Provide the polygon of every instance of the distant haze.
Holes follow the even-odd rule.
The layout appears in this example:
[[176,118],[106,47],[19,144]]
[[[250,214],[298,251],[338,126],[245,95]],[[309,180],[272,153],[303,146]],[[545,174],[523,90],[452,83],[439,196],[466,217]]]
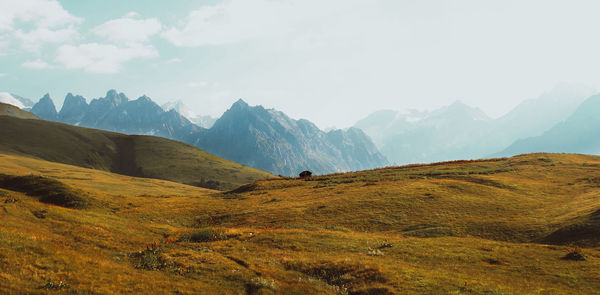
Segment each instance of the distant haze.
[[134,98],[145,94],[161,104],[181,99],[195,114],[219,117],[237,99],[242,98],[250,104],[281,110],[292,117],[309,119],[321,127],[347,127],[376,110],[435,109],[458,100],[480,109],[492,118],[504,114],[524,100],[537,97],[564,82],[576,87],[600,89],[600,39],[598,35],[599,1],[563,1],[543,0],[521,1],[450,1],[266,0],[154,1],[85,1],[5,0],[0,2],[0,92],[14,93],[36,101],[48,91],[59,108],[67,92],[83,95],[87,100],[103,96],[107,89],[114,88]]

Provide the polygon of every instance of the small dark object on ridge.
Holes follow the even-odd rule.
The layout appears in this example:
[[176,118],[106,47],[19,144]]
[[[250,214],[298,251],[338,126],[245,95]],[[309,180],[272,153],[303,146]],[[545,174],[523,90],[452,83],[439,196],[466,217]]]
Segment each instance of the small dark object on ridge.
[[18,199],[17,199],[11,196],[7,196],[9,197],[5,199],[4,202],[5,203],[16,203],[20,200]]
[[307,178],[312,176],[312,172],[307,170],[303,171],[299,174],[300,179],[301,178]]

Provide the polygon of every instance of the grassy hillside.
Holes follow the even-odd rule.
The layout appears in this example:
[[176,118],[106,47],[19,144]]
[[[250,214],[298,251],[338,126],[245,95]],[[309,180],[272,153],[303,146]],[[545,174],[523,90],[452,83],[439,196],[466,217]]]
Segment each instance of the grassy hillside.
[[19,108],[9,104],[1,103],[0,104],[0,116],[9,116],[24,119],[39,119],[38,117],[31,113],[20,109]]
[[0,115],[0,153],[31,156],[50,161],[103,170],[133,176],[159,178],[199,186],[220,189],[230,189],[251,181],[273,177],[269,173],[242,165],[214,156],[195,147],[168,139],[148,136],[131,136],[93,129],[84,128],[58,123],[39,120],[26,120]]
[[391,233],[419,237],[454,236],[463,237],[467,235],[490,239],[515,242],[548,242],[565,243],[576,242],[582,245],[598,246],[600,241],[600,157],[583,155],[553,154],[529,154],[506,159],[449,162],[429,165],[413,165],[333,175],[319,176],[303,180],[296,179],[260,181],[246,187],[246,193],[231,194],[241,198],[250,198],[253,206],[243,205],[232,209],[236,214],[225,223],[229,225],[254,224],[272,224],[281,227],[300,227],[320,229],[333,226],[358,231]]
[[[600,157],[577,155],[533,154],[498,160],[459,162],[399,167],[302,179],[268,180],[258,181],[229,192],[218,192],[161,180],[131,177],[13,155],[0,155],[0,172],[13,177],[42,177],[44,181],[85,198],[87,205],[79,209],[43,203],[31,190],[0,184],[0,294],[88,294],[150,293],[155,294],[548,294],[598,294],[600,289],[600,258],[597,217],[600,204]],[[569,252],[587,255],[583,261],[565,259]]]

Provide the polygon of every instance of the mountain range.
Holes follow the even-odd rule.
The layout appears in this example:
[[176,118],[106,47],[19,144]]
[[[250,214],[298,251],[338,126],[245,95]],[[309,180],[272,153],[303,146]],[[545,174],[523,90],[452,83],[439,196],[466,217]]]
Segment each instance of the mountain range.
[[525,153],[534,152],[552,152],[569,153],[600,154],[600,94],[589,97],[583,102],[572,115],[565,120],[557,124],[542,134],[541,135],[518,140],[494,156],[508,156]]
[[[434,111],[424,111],[410,110],[403,112],[384,110],[376,112],[357,122],[354,126],[363,129],[372,139],[382,153],[391,161],[397,164],[434,162],[463,159],[475,159],[489,157],[505,149],[515,141],[539,135],[567,118],[593,91],[589,89],[568,85],[560,85],[536,99],[526,100],[502,117],[492,119],[479,109],[471,107],[459,101]],[[528,150],[525,152],[535,152],[538,150]]]
[[[81,126],[131,134],[156,135],[192,144],[220,157],[272,173],[290,176],[307,169],[317,173],[327,173],[367,169],[389,165],[388,159],[395,164],[435,162],[462,159],[473,159],[536,152],[600,152],[591,141],[577,136],[592,138],[591,128],[598,125],[588,113],[594,110],[593,96],[581,104],[592,93],[590,89],[565,85],[561,85],[535,99],[526,100],[505,115],[495,119],[490,118],[482,111],[458,101],[452,104],[433,111],[408,110],[403,112],[388,110],[378,111],[357,122],[354,127],[343,130],[323,131],[307,120],[294,120],[279,111],[258,106],[250,106],[240,99],[218,119],[196,115],[180,101],[159,106],[146,95],[132,101],[124,94],[111,89],[104,97],[94,99],[88,104],[84,97],[68,94],[61,110],[57,112],[50,96],[45,94],[30,110],[40,118]],[[13,101],[20,97],[9,93]]]
[[306,168],[318,173],[361,170],[385,166],[388,162],[378,151],[375,146],[362,130],[355,128],[344,130],[321,131],[317,126],[307,120],[293,120],[281,112],[273,109],[266,109],[261,106],[252,107],[240,99],[217,120],[213,127],[198,135],[197,139],[191,143],[218,156],[253,167],[286,175],[294,175]]
[[145,95],[132,101],[124,94],[110,89],[104,97],[94,99],[88,104],[84,97],[68,93],[61,109],[58,113],[48,93],[32,107],[31,112],[43,119],[62,122],[74,125],[129,134],[139,134],[160,136],[192,144],[213,154],[238,163],[277,174],[292,176],[304,170],[310,170],[318,174],[375,168],[389,164],[365,133],[358,129],[323,131],[307,120],[293,120],[283,113],[272,109],[268,110],[260,106],[251,107],[241,99],[235,103],[209,129],[198,126],[176,111],[179,106],[160,106]]

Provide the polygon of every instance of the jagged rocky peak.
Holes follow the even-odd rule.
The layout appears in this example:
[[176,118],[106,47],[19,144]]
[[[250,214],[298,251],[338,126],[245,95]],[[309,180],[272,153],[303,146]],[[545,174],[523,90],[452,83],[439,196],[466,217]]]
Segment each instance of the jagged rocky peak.
[[69,92],[66,96],[64,102],[63,107],[61,111],[66,108],[64,107],[71,108],[77,106],[87,105],[86,99],[83,96],[79,95],[73,95],[73,94]]
[[139,99],[129,101],[120,106],[122,108],[126,110],[130,115],[134,116],[138,115],[143,116],[147,115],[151,113],[158,114],[164,113],[164,110],[155,102],[149,97],[144,95],[137,98]]
[[360,132],[363,136],[354,136],[353,132],[337,131],[339,136],[335,136],[335,132],[330,136],[308,120],[295,120],[283,113],[274,109],[266,109],[261,106],[249,106],[244,100],[240,99],[229,108],[210,130],[199,137],[195,144],[207,151],[240,163],[277,174],[288,175],[296,175],[301,171],[308,169],[316,173],[326,173],[382,167],[387,164],[386,159],[380,154],[367,136]]
[[152,99],[146,95],[145,94],[143,95],[142,96],[138,98],[138,100],[147,101],[152,101]]
[[237,109],[246,109],[250,108],[248,104],[241,98],[240,98],[232,105],[230,109],[232,110]]
[[123,103],[128,101],[128,100],[127,96],[123,93],[119,93],[114,89],[110,89],[106,94],[105,98],[113,102],[117,106]]
[[49,120],[56,121],[58,118],[56,108],[53,102],[48,93],[46,93],[33,107],[31,110],[32,113],[45,120]]
[[213,127],[218,129],[224,126],[237,125],[241,126],[242,125],[250,124],[250,122],[255,120],[251,118],[263,117],[260,114],[266,111],[262,106],[254,106],[250,107],[243,99],[239,99],[218,119],[217,119]]
[[72,93],[68,93],[65,98],[63,105],[58,115],[60,121],[71,124],[76,124],[80,123],[86,112],[88,107],[86,100],[83,96],[77,95],[73,95]]

